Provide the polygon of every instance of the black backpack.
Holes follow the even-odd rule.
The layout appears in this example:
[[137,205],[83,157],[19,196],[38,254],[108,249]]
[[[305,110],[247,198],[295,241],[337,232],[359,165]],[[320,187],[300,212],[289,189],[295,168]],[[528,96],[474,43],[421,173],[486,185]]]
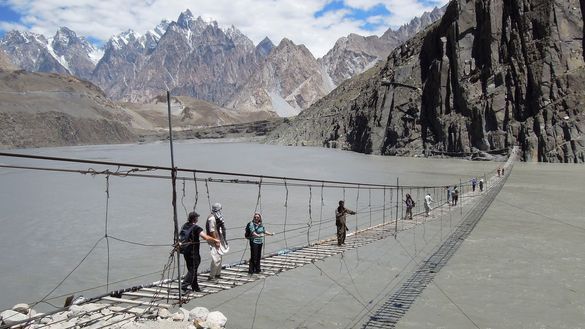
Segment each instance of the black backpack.
[[250,222],[246,225],[245,230],[245,238],[251,238],[252,236],[252,230],[250,228],[250,224],[253,222]]
[[192,242],[193,242],[191,238],[192,232],[196,226],[197,225],[193,224],[190,226],[184,225],[181,230],[179,234],[179,238],[178,239],[180,243],[179,251],[182,255],[183,254],[188,250],[188,248],[192,246]]

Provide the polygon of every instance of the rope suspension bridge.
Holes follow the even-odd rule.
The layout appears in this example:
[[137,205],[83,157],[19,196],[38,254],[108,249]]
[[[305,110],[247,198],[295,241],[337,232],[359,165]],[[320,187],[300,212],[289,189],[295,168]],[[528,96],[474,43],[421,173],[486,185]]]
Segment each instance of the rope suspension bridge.
[[[28,171],[42,171],[80,174],[105,177],[106,189],[105,232],[81,261],[55,288],[34,304],[47,303],[73,294],[50,296],[88,257],[104,239],[108,256],[107,263],[106,292],[73,304],[95,304],[94,311],[109,310],[100,316],[85,320],[83,312],[78,313],[79,321],[70,325],[69,318],[58,315],[71,309],[71,297],[64,306],[23,320],[1,325],[0,329],[17,326],[52,327],[58,325],[62,328],[85,327],[110,327],[122,324],[137,318],[152,315],[153,310],[170,309],[211,294],[215,294],[302,267],[384,239],[395,237],[402,231],[407,231],[448,214],[460,212],[462,220],[428,259],[418,265],[417,269],[376,312],[364,312],[363,317],[370,316],[364,328],[393,327],[435,275],[446,263],[473,228],[494,199],[511,172],[515,150],[505,165],[506,174],[500,177],[495,170],[485,175],[485,193],[473,192],[469,182],[455,184],[459,189],[459,203],[456,207],[444,198],[445,186],[400,186],[398,179],[396,185],[375,184],[270,176],[179,168],[158,166],[5,153],[0,153],[0,157],[23,159],[34,162],[99,166],[109,168],[104,170],[69,168],[41,165],[0,164],[0,168],[7,168]],[[181,206],[188,212],[184,202],[187,182],[192,182],[195,191],[193,211],[197,206],[202,183],[211,209],[210,184],[257,186],[256,210],[262,211],[262,192],[266,189],[283,189],[285,197],[282,230],[275,233],[283,239],[271,241],[273,247],[264,253],[262,260],[263,271],[259,274],[248,274],[248,261],[244,259],[247,238],[236,236],[228,240],[232,247],[231,255],[242,253],[241,259],[222,267],[221,278],[208,280],[208,271],[199,272],[200,292],[181,291],[182,268],[176,246],[178,237],[177,210],[179,201],[175,190],[182,187]],[[113,176],[125,179],[138,178],[171,180],[173,188],[172,200],[175,222],[173,243],[154,245],[117,237],[109,233],[108,216],[110,193],[110,180]],[[170,257],[160,273],[160,279],[150,283],[112,290],[109,286],[120,282],[110,282],[110,239],[139,246],[168,248]],[[367,206],[356,209],[355,226],[348,235],[345,245],[339,246],[335,237],[322,237],[323,232],[334,232],[335,218],[323,218],[324,190],[335,191],[341,200],[349,200],[349,192],[356,197],[355,202],[356,207],[367,202]],[[289,214],[292,189],[308,190],[309,196],[306,213]],[[423,208],[425,193],[431,191],[436,198],[433,212],[442,214],[426,217]],[[404,195],[410,193],[416,202],[412,220],[405,220]],[[228,227],[228,232],[244,232],[242,227]],[[311,202],[320,191],[320,205],[316,206]],[[359,228],[359,223],[369,222],[367,227]],[[463,214],[464,204],[470,210]],[[316,207],[320,208],[317,216]]]

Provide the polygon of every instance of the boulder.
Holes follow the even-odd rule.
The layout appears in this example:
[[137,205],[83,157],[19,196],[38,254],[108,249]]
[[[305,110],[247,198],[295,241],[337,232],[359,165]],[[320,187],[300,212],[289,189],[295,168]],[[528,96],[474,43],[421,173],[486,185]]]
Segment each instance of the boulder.
[[12,325],[24,320],[28,319],[28,316],[19,312],[12,310],[7,310],[1,313],[0,312],[0,317],[2,321],[3,324],[8,325]]
[[207,318],[209,314],[210,313],[208,309],[204,307],[194,307],[189,313],[189,320],[192,321],[202,322],[206,321]]
[[222,313],[218,311],[214,311],[209,313],[206,320],[207,326],[208,328],[215,329],[224,328],[227,321],[227,319]]
[[28,315],[29,311],[30,311],[30,307],[29,305],[24,303],[20,303],[13,306],[12,309],[13,310],[22,314]]

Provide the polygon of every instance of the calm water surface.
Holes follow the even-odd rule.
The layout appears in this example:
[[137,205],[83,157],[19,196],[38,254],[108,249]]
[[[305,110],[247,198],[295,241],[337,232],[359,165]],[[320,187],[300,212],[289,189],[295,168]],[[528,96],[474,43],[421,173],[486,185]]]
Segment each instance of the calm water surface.
[[[0,309],[6,309],[17,303],[38,301],[50,292],[72,271],[71,275],[48,297],[51,303],[61,307],[64,299],[60,296],[90,288],[96,289],[78,293],[90,297],[116,289],[159,280],[169,257],[173,228],[170,180],[132,177],[110,177],[107,183],[105,176],[0,168]],[[263,212],[266,229],[278,233],[267,241],[265,252],[273,252],[331,236],[335,233],[333,213],[339,199],[345,199],[347,207],[359,211],[349,219],[351,229],[362,228],[384,221],[382,214],[393,219],[396,196],[387,190],[385,199],[383,190],[322,188],[318,183],[312,186],[293,186],[292,182],[287,182],[288,191],[281,185],[270,185],[266,180],[259,193],[258,184],[231,184],[201,181],[194,185],[192,174],[182,174],[177,186],[179,223],[184,223],[187,212],[192,210],[197,199],[196,209],[205,219],[209,212],[209,203],[222,202],[227,223],[230,252],[224,259],[224,265],[250,257],[243,236],[243,228],[256,208]],[[398,177],[401,185],[447,185],[481,175],[496,168],[496,163],[453,160],[381,157],[329,149],[290,147],[241,143],[194,142],[186,141],[175,144],[175,165],[182,168],[263,175],[395,185]],[[39,155],[165,166],[170,166],[169,147],[165,142],[139,145],[115,145],[18,150],[13,152]],[[0,164],[77,169],[116,170],[116,168],[0,157]],[[208,246],[201,246],[202,259],[200,270],[209,269]],[[146,174],[169,176],[169,172],[157,171]],[[137,242],[148,246],[129,244],[120,240]],[[198,173],[197,178],[202,179],[212,176]],[[440,189],[429,190],[439,198]],[[41,310],[49,308],[45,304],[34,307]],[[258,181],[255,177],[239,179]],[[108,277],[108,246],[110,268]],[[106,230],[111,239],[105,240]]]

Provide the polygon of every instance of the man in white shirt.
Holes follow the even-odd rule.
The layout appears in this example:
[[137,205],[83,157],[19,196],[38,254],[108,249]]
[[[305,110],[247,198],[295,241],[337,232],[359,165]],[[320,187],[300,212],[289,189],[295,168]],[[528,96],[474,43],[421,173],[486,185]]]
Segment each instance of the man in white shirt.
[[207,217],[206,228],[207,234],[215,239],[219,240],[219,242],[212,243],[210,246],[211,263],[210,267],[209,280],[220,278],[222,266],[222,254],[220,251],[221,241],[226,241],[225,232],[225,227],[222,212],[221,214],[222,207],[220,203],[214,203],[212,206],[212,213]]
[[424,199],[425,199],[425,204],[424,202],[425,210],[425,216],[427,216],[428,217],[431,210],[432,210],[431,205],[432,201],[433,203],[434,201],[431,196],[430,193],[427,193],[427,194]]

